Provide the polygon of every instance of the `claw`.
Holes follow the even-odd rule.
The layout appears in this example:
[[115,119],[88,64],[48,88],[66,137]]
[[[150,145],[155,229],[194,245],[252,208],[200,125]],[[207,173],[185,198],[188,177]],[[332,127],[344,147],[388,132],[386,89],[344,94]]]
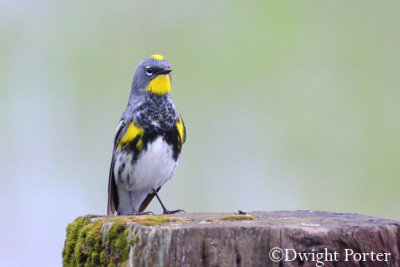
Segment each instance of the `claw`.
[[165,210],[164,209],[163,214],[173,214],[181,212],[185,213],[185,211],[181,209],[176,209],[178,210]]

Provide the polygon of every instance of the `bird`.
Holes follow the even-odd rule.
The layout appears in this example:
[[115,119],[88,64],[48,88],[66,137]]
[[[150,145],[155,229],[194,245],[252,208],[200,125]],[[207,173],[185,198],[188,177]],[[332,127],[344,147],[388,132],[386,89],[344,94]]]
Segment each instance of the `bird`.
[[111,164],[109,174],[107,215],[135,215],[150,214],[154,212],[145,212],[146,208],[155,196],[163,209],[163,214],[170,214],[184,211],[180,209],[168,210],[158,195],[160,189],[174,174],[183,145],[186,139],[186,130],[184,122],[175,105],[170,94],[171,88],[171,67],[167,60],[162,55],[156,54],[143,59],[137,66],[133,78],[128,104],[122,115],[115,133]]

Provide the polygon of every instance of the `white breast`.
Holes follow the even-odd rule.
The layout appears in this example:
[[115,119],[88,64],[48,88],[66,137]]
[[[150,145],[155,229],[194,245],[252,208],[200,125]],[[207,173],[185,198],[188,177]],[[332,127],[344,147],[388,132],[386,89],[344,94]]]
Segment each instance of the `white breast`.
[[136,163],[130,171],[129,180],[129,190],[136,191],[146,191],[149,193],[161,186],[168,180],[170,179],[176,167],[177,163],[173,158],[173,154],[172,147],[165,142],[160,136],[153,142],[148,144],[147,149],[141,153]]

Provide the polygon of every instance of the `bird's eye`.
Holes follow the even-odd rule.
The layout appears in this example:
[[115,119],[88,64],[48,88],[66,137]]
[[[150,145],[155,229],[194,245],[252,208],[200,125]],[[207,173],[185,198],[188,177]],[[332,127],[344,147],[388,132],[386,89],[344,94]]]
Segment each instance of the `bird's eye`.
[[153,75],[153,70],[149,67],[147,67],[146,70],[146,74],[149,76]]

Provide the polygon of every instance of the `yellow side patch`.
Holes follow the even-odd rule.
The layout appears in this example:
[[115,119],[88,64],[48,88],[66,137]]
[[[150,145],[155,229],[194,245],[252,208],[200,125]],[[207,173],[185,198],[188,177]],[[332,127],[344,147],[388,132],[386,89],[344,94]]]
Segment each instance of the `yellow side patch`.
[[171,88],[171,85],[169,75],[159,75],[151,81],[147,87],[147,90],[153,93],[158,95],[162,95],[167,93],[170,92]]
[[143,144],[142,142],[142,138],[144,131],[143,129],[139,127],[133,122],[132,121],[129,125],[127,130],[124,136],[122,137],[118,146],[118,150],[121,150],[122,146],[132,141],[137,137],[139,136],[136,146],[139,150],[141,149]]
[[162,55],[156,54],[154,55],[151,56],[151,57],[156,60],[164,60],[164,57]]
[[181,143],[183,144],[185,140],[184,141],[185,136],[183,135],[185,135],[184,131],[185,131],[183,123],[180,115],[178,115],[178,119],[179,118],[177,123],[176,124],[177,129],[180,137]]

